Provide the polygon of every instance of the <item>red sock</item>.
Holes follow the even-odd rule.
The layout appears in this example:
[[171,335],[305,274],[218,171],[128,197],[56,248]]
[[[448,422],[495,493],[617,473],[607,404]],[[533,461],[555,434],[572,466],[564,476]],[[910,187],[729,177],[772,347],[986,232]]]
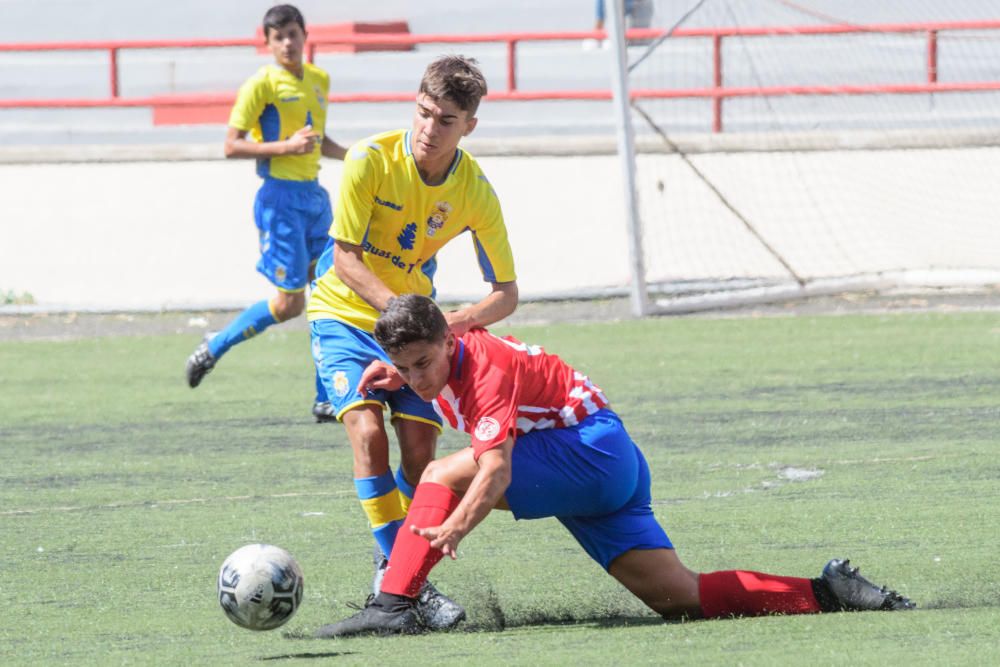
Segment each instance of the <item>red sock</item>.
[[713,618],[735,616],[756,616],[770,614],[792,614],[815,613],[822,611],[812,590],[812,580],[805,578],[785,577],[756,572],[735,570],[699,574],[699,594],[703,618]]
[[411,532],[410,526],[429,527],[440,525],[454,510],[461,499],[450,488],[436,483],[421,483],[416,488],[405,522],[397,534],[381,590],[388,593],[410,597],[416,597],[427,578],[429,571],[439,562],[443,555],[441,550],[431,548],[429,541]]

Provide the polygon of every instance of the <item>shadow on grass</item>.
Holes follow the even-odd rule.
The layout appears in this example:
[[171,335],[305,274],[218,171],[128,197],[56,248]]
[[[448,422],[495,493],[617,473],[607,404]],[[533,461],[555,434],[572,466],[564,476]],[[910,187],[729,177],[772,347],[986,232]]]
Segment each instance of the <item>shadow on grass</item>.
[[654,624],[661,624],[665,622],[658,616],[637,615],[632,612],[618,608],[610,607],[600,610],[591,610],[578,613],[564,611],[556,612],[546,609],[521,609],[514,613],[506,612],[493,585],[488,585],[479,601],[486,607],[487,614],[456,629],[460,632],[501,632],[507,629],[523,627],[563,625],[587,625],[606,628],[614,627],[643,626]]
[[528,617],[506,622],[502,625],[494,622],[475,622],[464,625],[456,629],[457,632],[499,632],[509,629],[548,626],[588,626],[596,628],[617,628],[662,625],[669,623],[658,617],[650,616],[604,615],[584,616],[568,618],[563,616],[555,615],[536,614]]
[[598,628],[607,628],[637,626],[645,626],[665,623],[661,617],[650,615],[638,615],[630,610],[617,608],[613,605],[600,609],[581,610],[582,613],[567,610],[555,611],[537,608],[519,609],[513,613],[505,609],[498,594],[492,585],[487,584],[484,591],[477,596],[479,604],[485,607],[486,613],[479,616],[474,620],[455,628],[455,632],[501,632],[507,629],[541,626],[588,626]]
[[[641,627],[671,623],[676,621],[667,621],[655,616],[641,616],[609,613],[577,616],[539,612],[519,615],[517,619],[507,619],[502,614],[497,615],[494,610],[493,618],[464,623],[451,630],[438,630],[431,633],[437,635],[459,633],[479,633],[502,632],[508,629],[553,626],[586,626],[596,628],[610,628]],[[314,653],[292,654],[263,658],[269,660],[291,658],[324,657],[350,654],[349,653]],[[330,641],[316,637],[312,634],[304,631],[288,631],[281,634],[285,639],[300,640],[313,640]]]
[[291,653],[279,655],[258,658],[261,661],[290,660],[295,659],[314,659],[340,657],[351,655],[355,652],[345,651],[343,652],[323,652]]

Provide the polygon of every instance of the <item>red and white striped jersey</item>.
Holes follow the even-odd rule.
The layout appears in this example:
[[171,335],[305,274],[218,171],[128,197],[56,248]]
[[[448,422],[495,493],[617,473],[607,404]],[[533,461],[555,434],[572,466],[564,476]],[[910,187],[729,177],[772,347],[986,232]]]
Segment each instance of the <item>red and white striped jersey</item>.
[[500,338],[483,329],[473,329],[458,338],[451,362],[451,374],[447,384],[434,402],[435,408],[452,427],[470,434],[476,458],[482,453],[503,443],[509,435],[516,437],[537,429],[563,428],[575,425],[588,416],[607,406],[609,401],[598,387],[555,355],[547,354],[540,347],[528,345],[509,336]]

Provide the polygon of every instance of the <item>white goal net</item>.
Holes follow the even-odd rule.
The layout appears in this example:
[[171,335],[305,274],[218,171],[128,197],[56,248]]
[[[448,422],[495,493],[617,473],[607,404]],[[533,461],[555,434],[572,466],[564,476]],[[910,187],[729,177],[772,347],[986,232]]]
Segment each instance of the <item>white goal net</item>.
[[665,37],[630,42],[625,50],[636,149],[634,183],[638,204],[641,275],[632,278],[647,288],[646,312],[690,311],[724,305],[907,284],[935,286],[1000,283],[1000,110],[1000,23],[948,14],[941,3],[935,18],[901,16],[890,22],[863,15],[867,3],[713,0],[684,3],[657,1],[651,27],[670,32]]

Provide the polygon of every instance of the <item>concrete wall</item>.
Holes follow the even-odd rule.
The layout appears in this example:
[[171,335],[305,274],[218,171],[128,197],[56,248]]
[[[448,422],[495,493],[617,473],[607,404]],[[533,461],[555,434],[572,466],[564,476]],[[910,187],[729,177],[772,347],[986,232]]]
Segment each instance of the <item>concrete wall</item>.
[[[186,161],[182,162],[0,165],[0,291],[30,292],[39,304],[83,308],[154,308],[233,306],[248,303],[273,291],[268,282],[256,273],[257,241],[251,206],[258,183],[251,162]],[[517,260],[518,274],[526,295],[573,289],[585,284],[623,284],[627,279],[626,244],[621,216],[621,190],[606,187],[618,176],[614,157],[573,158],[486,158],[481,160],[501,198]],[[486,289],[476,266],[472,245],[465,234],[439,254],[438,288],[442,297],[479,296]],[[335,195],[340,173],[339,162],[327,161],[320,180]],[[599,243],[606,257],[592,265],[587,248],[599,233],[607,236]],[[600,192],[598,197],[583,196],[588,192]]]
[[[842,150],[691,154],[689,165],[676,154],[647,154],[639,157],[647,264],[653,279],[682,280],[739,277],[788,277],[778,256],[802,277],[813,278],[895,271],[956,270],[1000,271],[1000,189],[993,184],[1000,169],[1000,147],[946,149]],[[181,161],[0,164],[0,292],[30,293],[40,305],[52,308],[135,309],[237,307],[271,293],[272,287],[254,271],[258,250],[251,205],[258,182],[251,163],[207,158],[217,147],[209,147]],[[525,298],[626,286],[630,276],[619,166],[613,154],[563,156],[486,155],[479,158],[502,200]],[[462,236],[439,255],[438,295],[451,301],[478,297],[486,289],[475,265],[471,242]],[[338,162],[326,161],[320,179],[335,197],[340,171]]]

